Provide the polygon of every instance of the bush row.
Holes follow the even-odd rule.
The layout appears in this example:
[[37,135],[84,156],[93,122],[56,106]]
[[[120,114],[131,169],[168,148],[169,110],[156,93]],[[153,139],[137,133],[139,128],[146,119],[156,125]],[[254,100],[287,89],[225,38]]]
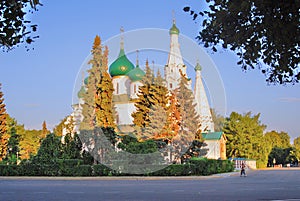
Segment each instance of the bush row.
[[[6,165],[4,164],[0,165],[0,176],[127,176],[133,174],[123,173],[113,170],[104,165],[100,164],[96,165],[83,165],[82,160],[71,159],[73,160],[58,160],[50,164],[40,164],[29,161],[22,162],[20,165]],[[200,175],[209,175],[219,173],[230,172],[234,170],[233,165],[230,161],[226,160],[195,159],[191,159],[189,163],[183,164],[174,164],[170,165],[163,169],[159,170],[155,172],[150,172],[147,174],[139,174],[145,176],[177,176]]]

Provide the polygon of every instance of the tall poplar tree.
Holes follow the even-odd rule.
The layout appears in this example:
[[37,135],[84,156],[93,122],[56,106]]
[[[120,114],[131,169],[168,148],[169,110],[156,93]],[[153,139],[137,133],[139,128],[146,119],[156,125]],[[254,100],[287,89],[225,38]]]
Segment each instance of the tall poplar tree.
[[7,132],[7,116],[6,109],[5,107],[3,94],[1,90],[1,82],[0,85],[0,162],[6,156],[7,150],[7,145],[9,136]]

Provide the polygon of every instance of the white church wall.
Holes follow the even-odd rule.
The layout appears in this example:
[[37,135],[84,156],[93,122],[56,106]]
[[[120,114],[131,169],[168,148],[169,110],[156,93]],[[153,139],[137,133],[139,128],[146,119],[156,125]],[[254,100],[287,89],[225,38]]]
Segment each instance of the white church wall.
[[141,82],[137,81],[136,82],[132,82],[130,86],[130,97],[131,99],[135,99],[138,98],[137,94],[138,96],[139,87],[143,85]]
[[116,104],[115,107],[117,114],[117,124],[120,125],[128,125],[133,124],[133,117],[131,115],[134,111],[135,113],[135,108],[134,103],[130,103],[132,102],[128,103]]
[[113,80],[112,79],[114,90],[113,94],[116,95],[125,94],[129,94],[130,92],[130,78],[129,80],[128,76],[115,76]]
[[205,157],[209,158],[210,159],[219,159],[221,157],[220,154],[220,144],[218,140],[206,140],[203,142],[207,144],[208,145],[204,147],[204,149],[208,149],[207,153]]

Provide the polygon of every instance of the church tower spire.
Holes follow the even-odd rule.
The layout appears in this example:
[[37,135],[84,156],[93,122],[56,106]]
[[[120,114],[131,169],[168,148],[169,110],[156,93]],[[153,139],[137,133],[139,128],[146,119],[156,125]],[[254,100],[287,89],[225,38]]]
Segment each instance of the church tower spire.
[[214,132],[214,124],[213,122],[209,104],[208,101],[202,79],[201,71],[202,69],[198,61],[195,67],[195,71],[196,75],[194,89],[194,94],[196,106],[196,111],[200,118],[201,123],[200,130],[201,128],[201,132]]
[[176,26],[175,18],[173,15],[173,22],[172,26],[169,31],[170,37],[170,50],[167,63],[164,68],[165,74],[166,85],[169,90],[173,90],[177,88],[180,81],[180,76],[181,78],[180,71],[181,71],[183,75],[186,75],[186,66],[184,65],[180,49],[179,41],[178,43],[179,30]]

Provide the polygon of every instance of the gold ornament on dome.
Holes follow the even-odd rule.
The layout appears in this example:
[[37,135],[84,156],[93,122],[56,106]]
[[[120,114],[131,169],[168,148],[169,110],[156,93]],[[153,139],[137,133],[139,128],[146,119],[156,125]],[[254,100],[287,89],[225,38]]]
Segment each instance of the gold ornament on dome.
[[120,67],[121,71],[125,71],[127,68],[128,67],[122,66]]

